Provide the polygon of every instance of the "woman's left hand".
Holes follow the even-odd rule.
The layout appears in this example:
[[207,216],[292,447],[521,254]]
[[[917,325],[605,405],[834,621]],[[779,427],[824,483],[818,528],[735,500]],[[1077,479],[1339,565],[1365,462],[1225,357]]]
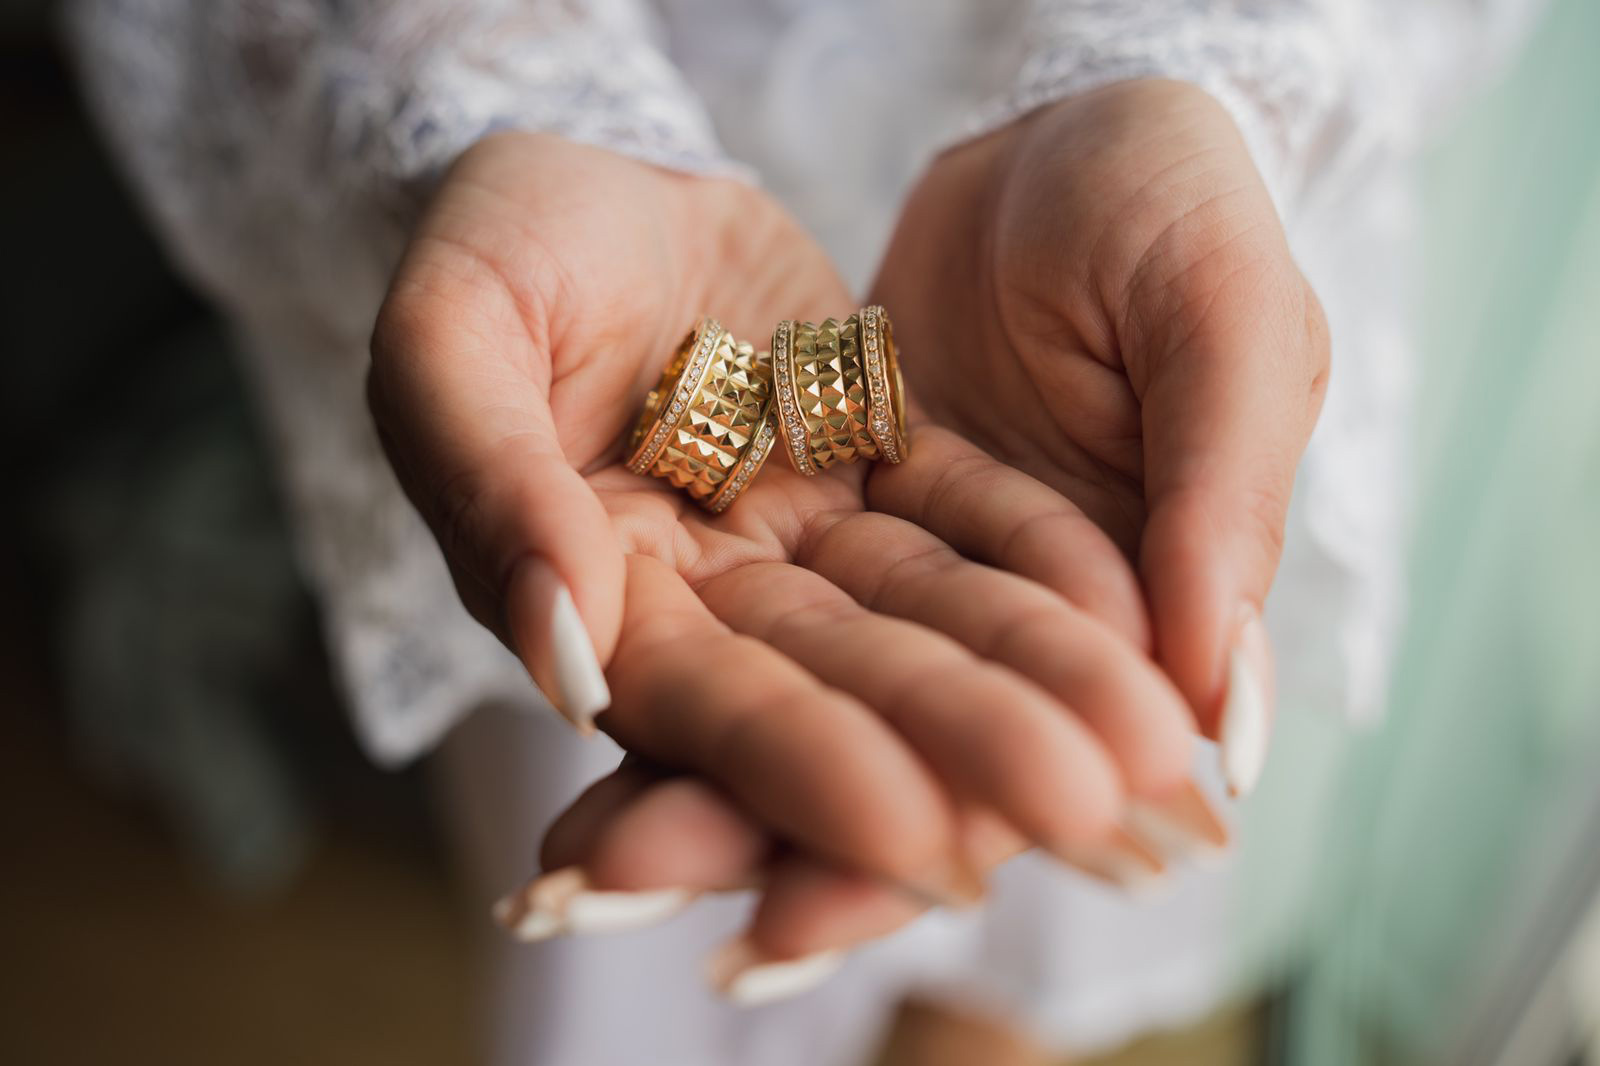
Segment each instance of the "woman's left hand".
[[[1294,262],[1269,194],[1232,120],[1212,97],[1190,84],[1151,80],[1120,83],[1058,103],[937,159],[908,200],[876,285],[876,299],[892,311],[913,393],[936,420],[1071,499],[1136,561],[1150,612],[1152,650],[1192,707],[1203,732],[1222,740],[1224,772],[1236,793],[1252,788],[1265,760],[1271,713],[1271,662],[1259,614],[1277,568],[1293,477],[1319,412],[1329,369],[1328,333],[1320,304]],[[917,508],[886,475],[869,482],[869,505],[916,519]]]

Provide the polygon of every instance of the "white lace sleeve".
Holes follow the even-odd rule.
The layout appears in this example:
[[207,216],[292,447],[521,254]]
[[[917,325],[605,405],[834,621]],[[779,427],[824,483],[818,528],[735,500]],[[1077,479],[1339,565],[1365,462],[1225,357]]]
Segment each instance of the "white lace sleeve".
[[1019,74],[1009,92],[983,109],[968,133],[993,128],[1043,104],[1116,81],[1160,76],[1199,85],[1221,101],[1235,118],[1281,210],[1293,207],[1318,185],[1336,184],[1345,168],[1359,165],[1359,156],[1373,145],[1415,144],[1415,130],[1439,100],[1455,97],[1462,83],[1497,67],[1493,60],[1508,53],[1543,0],[1263,0],[1032,0],[1027,9]]
[[488,131],[513,127],[554,132],[666,166],[693,171],[732,171],[700,103],[665,56],[652,7],[639,0],[77,0],[67,18],[87,98],[179,264],[235,323],[279,461],[302,564],[317,594],[335,666],[365,746],[382,762],[399,762],[427,748],[463,714],[488,701],[539,699],[517,663],[460,609],[435,545],[400,493],[377,444],[363,400],[367,338],[410,222],[431,183],[462,150]]

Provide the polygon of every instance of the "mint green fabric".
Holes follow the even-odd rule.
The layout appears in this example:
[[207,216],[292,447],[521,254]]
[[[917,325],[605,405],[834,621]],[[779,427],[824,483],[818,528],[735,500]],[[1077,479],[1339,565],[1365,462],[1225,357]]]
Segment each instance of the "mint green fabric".
[[1271,778],[1248,810],[1238,940],[1247,981],[1278,971],[1300,975],[1287,1050],[1294,1066],[1427,1062],[1460,1027],[1499,915],[1541,870],[1528,860],[1571,782],[1591,779],[1600,791],[1600,2],[1563,0],[1553,7],[1506,80],[1468,108],[1427,161],[1422,201],[1426,278],[1422,404],[1418,427],[1422,475],[1411,567],[1410,613],[1384,727],[1366,736],[1284,709]]

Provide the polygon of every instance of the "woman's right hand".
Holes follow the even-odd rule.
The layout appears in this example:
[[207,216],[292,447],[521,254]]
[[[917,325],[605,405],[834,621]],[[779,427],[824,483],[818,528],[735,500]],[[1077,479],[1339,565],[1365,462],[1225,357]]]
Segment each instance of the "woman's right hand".
[[[1113,623],[1074,607],[1063,593],[1089,580],[1104,590],[1110,618],[1143,618],[1134,574],[1113,545],[1062,497],[937,428],[917,428],[913,458],[896,470],[925,526],[863,511],[859,467],[804,479],[775,457],[730,513],[712,519],[664,483],[625,472],[616,445],[666,357],[697,314],[711,310],[739,337],[763,340],[778,318],[838,316],[852,300],[819,248],[763,192],[736,182],[685,177],[552,137],[514,133],[483,140],[452,169],[413,238],[376,326],[369,394],[382,439],[401,482],[437,537],[465,605],[519,656],[551,700],[580,727],[595,721],[629,752],[704,777],[757,826],[835,865],[908,887],[920,899],[964,898],[977,891],[957,809],[990,810],[1023,840],[1070,858],[1114,835],[1125,795],[1170,796],[1184,784],[1192,719],[1179,694]],[[1050,527],[1053,552],[1020,552],[1012,531]]]

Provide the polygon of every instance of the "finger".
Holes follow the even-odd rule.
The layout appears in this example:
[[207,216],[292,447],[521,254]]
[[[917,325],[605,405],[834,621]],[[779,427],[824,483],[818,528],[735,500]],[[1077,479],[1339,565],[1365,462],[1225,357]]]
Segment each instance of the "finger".
[[566,808],[559,814],[546,831],[540,850],[540,865],[546,871],[583,861],[588,855],[594,841],[615,818],[663,779],[667,772],[630,754],[610,773],[591,784]]
[[[826,978],[838,965],[847,950],[902,929],[922,915],[927,908],[877,882],[830,866],[801,853],[780,857],[768,869],[760,903],[746,931],[714,954],[710,967],[713,984],[726,996],[739,1003],[768,1002],[799,993]],[[1127,834],[1120,833],[1086,850],[1076,868],[1088,876],[1122,890],[1146,890],[1162,876],[1163,864]],[[974,810],[964,820],[972,854],[987,870],[1019,854],[1027,844],[1001,821]]]
[[[1199,267],[1179,271],[1152,300],[1172,301],[1170,313],[1151,313],[1162,325],[1141,340],[1149,376],[1143,399],[1148,519],[1140,550],[1140,567],[1150,598],[1159,660],[1195,709],[1203,730],[1223,741],[1224,771],[1236,793],[1252,788],[1265,760],[1271,705],[1272,665],[1260,612],[1278,564],[1294,475],[1319,411],[1328,369],[1328,336],[1320,308],[1289,256],[1274,225],[1271,238],[1233,241]],[[1270,218],[1270,203],[1258,206]]]
[[1141,589],[1129,561],[1103,531],[1066,497],[1021,471],[996,460],[966,440],[940,427],[925,424],[916,430],[915,449],[905,463],[875,467],[866,487],[872,509],[895,515],[924,528],[962,554],[1035,581],[1055,591],[1106,623],[1141,651],[1151,651],[1151,636]]
[[426,240],[426,222],[391,289],[375,327],[368,387],[370,407],[402,485],[438,540],[470,610],[518,654],[549,701],[584,731],[610,699],[600,665],[611,653],[620,623],[623,559],[604,507],[564,455],[549,406],[550,354],[492,268],[467,252]]
[[979,659],[957,642],[926,627],[869,612],[822,576],[794,566],[775,563],[742,567],[706,581],[699,589],[703,602],[726,624],[771,646],[827,684],[852,694],[879,715],[911,746],[960,800],[991,807],[1029,839],[1061,856],[1107,833],[1121,806],[1121,783],[1109,756],[1095,735],[1048,694],[1017,673]]
[[635,763],[627,765],[593,785],[560,816],[547,834],[542,851],[547,871],[496,904],[495,916],[516,938],[531,941],[557,936],[621,931],[656,924],[679,912],[702,893],[755,885],[770,846],[766,832],[702,779],[666,776]]
[[[823,862],[808,854],[791,852],[775,858],[767,869],[761,897],[744,936],[752,956],[767,960],[789,960],[852,947],[902,928],[929,910],[926,905],[877,881]],[[1023,852],[1030,844],[1004,820],[969,807],[961,815],[963,837],[974,860],[986,871]]]
[[928,532],[890,516],[860,513],[831,525],[803,545],[800,562],[841,588],[869,610],[916,622],[949,635],[985,660],[998,662],[1032,680],[1092,727],[1110,751],[1130,793],[1158,797],[1176,788],[1186,779],[1193,722],[1183,700],[1154,664],[1106,625],[1034,582],[963,558]]
[[770,850],[770,835],[706,780],[690,776],[672,776],[653,782],[608,815],[586,843],[579,860],[596,887],[618,891],[673,887],[697,891],[721,891],[754,885]]
[[823,684],[766,644],[734,633],[717,621],[677,574],[653,557],[629,556],[625,626],[610,672],[616,701],[600,722],[624,747],[666,765],[702,773],[778,834],[846,866],[885,876],[936,898],[970,898],[981,891],[956,848],[948,795],[900,738],[858,700]]

